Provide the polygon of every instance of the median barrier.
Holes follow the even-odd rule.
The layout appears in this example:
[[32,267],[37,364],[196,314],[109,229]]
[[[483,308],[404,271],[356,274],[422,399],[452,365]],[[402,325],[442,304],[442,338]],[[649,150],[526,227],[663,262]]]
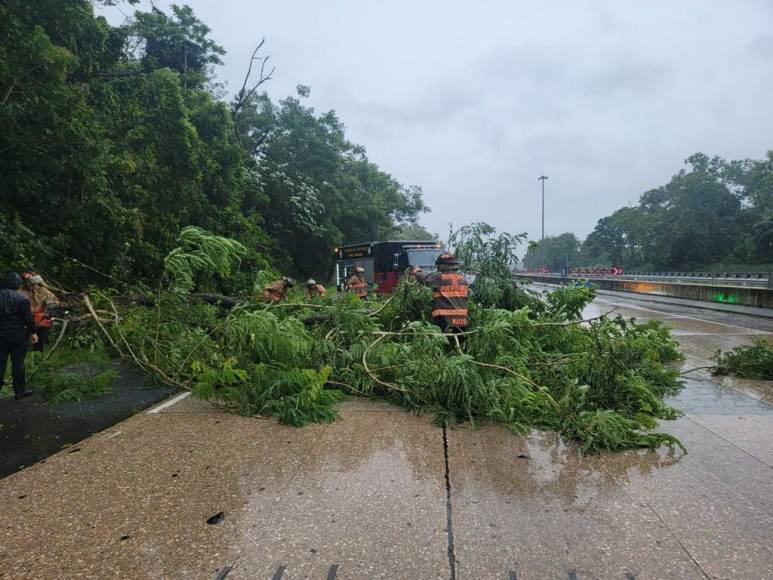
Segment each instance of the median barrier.
[[[592,283],[600,289],[679,298],[708,302],[748,306],[773,309],[773,287],[771,283],[773,278],[768,277],[768,288],[730,286],[720,285],[682,284],[645,280],[591,279]],[[574,284],[579,278],[574,278],[534,275],[519,275],[518,277],[531,279],[535,282],[558,283]]]

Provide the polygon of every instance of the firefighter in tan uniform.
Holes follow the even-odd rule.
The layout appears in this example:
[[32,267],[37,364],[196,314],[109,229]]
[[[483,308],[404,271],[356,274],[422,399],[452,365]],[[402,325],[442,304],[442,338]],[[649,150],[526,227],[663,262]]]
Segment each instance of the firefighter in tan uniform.
[[468,299],[469,285],[464,274],[458,272],[459,263],[452,253],[446,252],[436,258],[437,272],[425,273],[417,265],[412,269],[412,273],[418,282],[432,287],[433,292],[432,313],[433,322],[444,331],[457,332],[464,331],[468,325]]
[[306,281],[306,290],[305,294],[307,299],[312,299],[316,297],[325,297],[326,293],[325,287],[318,283],[313,279],[311,278]]
[[264,287],[263,294],[264,299],[274,302],[279,302],[286,299],[290,289],[295,285],[295,281],[291,278],[287,277],[283,277],[281,280],[268,284]]
[[367,297],[368,284],[364,276],[365,270],[360,266],[356,266],[352,269],[353,275],[348,278],[345,284],[345,291],[354,293],[357,296],[362,299]]

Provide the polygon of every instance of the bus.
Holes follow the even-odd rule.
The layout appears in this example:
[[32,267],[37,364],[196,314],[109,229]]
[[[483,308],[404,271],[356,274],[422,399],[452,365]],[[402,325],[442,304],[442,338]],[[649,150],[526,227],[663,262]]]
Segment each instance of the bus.
[[436,257],[445,251],[444,244],[434,240],[411,240],[409,241],[381,241],[344,245],[334,249],[336,256],[336,282],[338,290],[343,290],[347,279],[351,276],[353,267],[360,266],[365,270],[365,278],[370,288],[381,294],[390,294],[403,273],[410,267],[417,266],[428,272],[434,270]]

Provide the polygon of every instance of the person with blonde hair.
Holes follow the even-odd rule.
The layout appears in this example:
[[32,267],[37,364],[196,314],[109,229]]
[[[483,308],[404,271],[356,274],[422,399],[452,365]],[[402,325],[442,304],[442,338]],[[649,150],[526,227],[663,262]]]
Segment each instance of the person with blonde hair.
[[35,331],[38,337],[37,343],[33,345],[33,350],[38,351],[43,351],[46,339],[49,331],[52,325],[51,315],[51,311],[59,305],[59,300],[54,293],[47,288],[41,276],[33,272],[29,271],[22,274],[23,287],[20,291],[29,301],[35,325]]

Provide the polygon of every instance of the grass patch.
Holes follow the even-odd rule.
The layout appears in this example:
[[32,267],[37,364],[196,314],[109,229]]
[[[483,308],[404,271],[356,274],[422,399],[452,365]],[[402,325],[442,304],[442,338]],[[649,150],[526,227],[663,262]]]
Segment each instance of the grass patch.
[[47,360],[43,360],[46,353],[33,352],[29,353],[26,361],[28,377],[28,382],[32,387],[40,390],[47,401],[53,403],[71,402],[87,398],[99,397],[112,391],[112,384],[118,377],[118,373],[113,366],[111,357],[101,342],[95,342],[88,348],[77,348],[65,342],[50,354]]

